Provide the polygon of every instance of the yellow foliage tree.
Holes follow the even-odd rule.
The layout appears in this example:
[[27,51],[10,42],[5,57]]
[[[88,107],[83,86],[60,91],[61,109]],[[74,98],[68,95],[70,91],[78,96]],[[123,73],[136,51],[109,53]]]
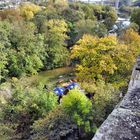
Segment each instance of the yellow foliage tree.
[[22,16],[27,20],[29,20],[33,18],[34,17],[34,13],[35,14],[42,9],[40,7],[36,5],[31,3],[30,4],[28,3],[24,3],[26,4],[22,4],[19,8],[20,8],[21,17]]
[[126,79],[122,77],[127,77],[132,67],[135,60],[135,54],[131,51],[130,46],[123,43],[120,43],[116,37],[114,36],[107,36],[103,38],[97,38],[90,35],[84,35],[82,39],[81,38],[73,48],[71,58],[75,59],[79,62],[76,66],[77,75],[80,80],[89,82],[93,81],[95,82],[99,80],[104,80],[104,81],[112,83],[118,81],[120,82],[121,79],[126,80]]
[[68,1],[66,0],[49,0],[47,1],[51,4],[55,4],[60,6],[63,7],[63,8],[68,6]]
[[132,55],[135,55],[135,57],[139,55],[140,51],[140,35],[132,29],[129,29],[125,31],[123,35],[122,33],[122,36],[120,38],[121,41],[130,46],[129,47],[130,51],[134,54]]

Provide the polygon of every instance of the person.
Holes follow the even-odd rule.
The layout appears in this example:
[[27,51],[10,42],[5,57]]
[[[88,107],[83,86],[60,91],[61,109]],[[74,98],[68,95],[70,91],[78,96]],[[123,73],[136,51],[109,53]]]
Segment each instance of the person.
[[54,93],[58,96],[58,100],[57,100],[60,105],[60,102],[62,98],[65,91],[65,88],[61,87],[57,87],[54,89]]
[[70,90],[66,88],[64,92],[64,95],[67,95],[69,91]]
[[92,99],[94,95],[95,94],[89,93],[87,93],[85,94],[88,99]]
[[61,100],[63,96],[61,95],[59,95],[58,98],[57,102],[60,104],[61,102]]

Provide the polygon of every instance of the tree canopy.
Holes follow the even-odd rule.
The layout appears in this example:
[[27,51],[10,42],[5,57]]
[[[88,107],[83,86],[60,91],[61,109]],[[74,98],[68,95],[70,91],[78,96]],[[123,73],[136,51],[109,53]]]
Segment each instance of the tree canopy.
[[[121,92],[125,93],[132,68],[136,59],[140,52],[140,37],[137,31],[140,24],[138,20],[139,14],[139,8],[137,8],[135,14],[133,11],[131,19],[134,22],[126,29],[121,31],[117,36],[113,35],[109,35],[109,31],[113,26],[117,19],[117,14],[114,8],[109,6],[78,2],[69,3],[65,0],[50,0],[46,2],[46,0],[32,0],[35,4],[28,2],[23,3],[13,9],[6,9],[0,10],[0,94],[4,92],[10,94],[10,98],[6,98],[0,95],[0,137],[5,140],[14,139],[47,140],[70,139],[74,140],[79,139],[91,139],[95,131],[108,116],[120,99],[119,94]],[[72,73],[68,70],[61,76],[57,69],[53,71],[48,71],[57,68],[66,67],[58,70],[66,69],[68,65]],[[57,87],[66,91],[62,95],[55,95],[54,89]],[[76,89],[71,90],[66,86],[73,84],[79,85]],[[31,76],[37,74],[41,71],[41,75]],[[42,71],[47,71],[47,75]],[[1,87],[6,86],[6,90]],[[127,2],[123,0],[123,4]]]

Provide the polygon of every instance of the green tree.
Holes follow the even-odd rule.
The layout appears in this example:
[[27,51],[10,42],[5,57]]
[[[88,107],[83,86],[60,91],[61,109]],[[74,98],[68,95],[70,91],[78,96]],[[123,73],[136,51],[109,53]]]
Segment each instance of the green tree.
[[102,16],[104,23],[106,26],[108,30],[112,28],[112,27],[115,23],[117,19],[117,14],[115,10],[116,9],[111,8],[113,7],[106,6],[104,7],[103,8],[103,12]]
[[65,65],[68,59],[68,55],[69,53],[66,47],[66,39],[68,39],[68,36],[66,35],[67,29],[67,25],[64,20],[55,20],[51,19],[53,20],[46,21],[44,25],[44,29],[45,28],[47,29],[45,35],[46,33],[46,49],[48,54],[48,58],[46,63],[47,67],[48,68],[52,68],[59,67]]
[[12,45],[11,44],[8,37],[9,36],[11,31],[11,27],[9,26],[13,26],[8,23],[9,22],[4,21],[0,21],[0,81],[1,83],[3,79],[4,80],[7,76],[8,77],[7,73],[8,74],[7,64],[8,66],[8,53],[9,51],[8,47]]
[[73,23],[78,21],[84,19],[84,15],[85,16],[83,11],[79,10],[76,10],[69,7],[69,8],[66,9],[62,11],[62,15],[64,18],[66,20]]
[[12,138],[15,133],[15,131],[11,128],[14,127],[10,124],[7,124],[3,123],[0,119],[0,134],[1,140],[8,140]]
[[94,21],[95,19],[96,21],[96,18],[94,14],[93,13],[93,6],[89,4],[83,4],[81,9],[83,10],[85,17],[85,19],[90,19]]
[[11,33],[9,38],[11,42],[12,46],[10,47],[9,58],[10,58],[9,63],[9,67],[10,75],[13,76],[20,76],[25,73],[32,74],[36,74],[39,69],[43,67],[43,61],[45,58],[45,53],[44,40],[44,36],[40,34],[35,35],[35,27],[33,23],[18,23],[16,24],[15,24],[13,29]]
[[118,89],[113,87],[114,86],[110,84],[106,84],[102,81],[101,81],[97,83],[95,93],[94,91],[93,104],[95,111],[95,113],[94,111],[96,117],[95,118],[97,124],[100,125],[107,117],[112,111],[116,105],[119,101],[119,91]]
[[8,64],[7,51],[3,45],[1,43],[0,46],[0,61],[1,59],[0,64],[0,83],[7,77],[8,71],[6,68],[7,64]]
[[[139,30],[140,28],[140,20],[138,18],[140,15],[140,8],[135,8],[132,13],[131,16],[131,21],[135,23],[139,26]],[[140,33],[140,30],[139,31]]]
[[80,20],[80,21],[76,23],[76,28],[75,26],[77,33],[76,41],[77,40],[78,40],[85,34],[89,34],[94,36],[101,37],[105,36],[107,34],[107,30],[104,24],[103,23],[99,23],[99,22],[88,19],[89,20]]

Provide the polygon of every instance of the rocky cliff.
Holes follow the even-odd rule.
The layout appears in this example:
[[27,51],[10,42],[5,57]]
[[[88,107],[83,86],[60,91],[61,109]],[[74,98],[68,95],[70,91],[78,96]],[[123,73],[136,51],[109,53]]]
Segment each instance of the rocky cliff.
[[137,62],[137,64],[135,65],[133,70],[131,79],[129,84],[128,91],[124,98],[121,102],[113,111],[104,122],[96,133],[93,139],[91,140],[140,140],[140,70],[139,72],[140,64],[140,59],[138,59]]

